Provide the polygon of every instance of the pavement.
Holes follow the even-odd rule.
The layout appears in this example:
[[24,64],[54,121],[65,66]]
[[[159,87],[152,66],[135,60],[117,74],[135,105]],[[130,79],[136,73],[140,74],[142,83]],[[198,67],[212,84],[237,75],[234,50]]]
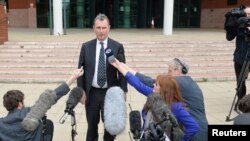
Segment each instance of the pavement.
[[[236,81],[221,81],[219,82],[198,82],[198,84],[203,91],[206,113],[209,124],[232,124],[232,121],[228,122],[226,120],[235,95]],[[122,29],[115,29],[111,31],[111,36],[122,41],[135,41],[139,42],[147,40],[153,41],[170,40],[195,40],[199,41],[214,40],[225,40],[225,35],[223,30],[195,29],[175,29],[172,36],[168,36],[162,35],[162,31],[158,29],[138,30],[140,29],[129,29],[129,31]],[[9,40],[12,41],[62,41],[83,41],[94,37],[91,32],[91,29],[78,30],[74,29],[69,30],[66,35],[57,36],[49,35],[49,29],[41,29],[11,28],[9,31]],[[54,122],[54,134],[53,141],[71,141],[71,117],[69,116],[64,124],[60,124],[59,120],[64,113],[66,102],[68,96],[65,96],[57,102],[47,113],[47,117]],[[14,84],[8,83],[0,83],[0,100],[1,102],[4,94],[11,89],[19,89],[25,93],[25,106],[32,106],[38,98],[41,93],[46,89],[54,89],[59,83],[45,83],[39,84],[27,83],[23,84],[15,83]],[[127,122],[125,131],[116,137],[116,141],[130,141],[129,130],[129,122],[128,115],[130,111],[129,104],[132,106],[133,110],[140,110],[147,98],[140,94],[133,88],[129,86],[129,91],[127,94],[127,99],[126,103],[127,107]],[[85,140],[86,136],[87,125],[84,105],[78,104],[75,109],[76,115],[76,130],[78,134],[75,137],[75,141],[80,141]],[[7,113],[3,105],[0,101],[0,117],[5,116]],[[100,122],[99,127],[99,141],[102,141],[103,129],[104,125]],[[247,93],[250,93],[250,82],[247,80]],[[230,119],[238,115],[233,111],[230,117]],[[72,88],[76,85],[75,83],[70,87]],[[83,32],[86,32],[86,36]]]

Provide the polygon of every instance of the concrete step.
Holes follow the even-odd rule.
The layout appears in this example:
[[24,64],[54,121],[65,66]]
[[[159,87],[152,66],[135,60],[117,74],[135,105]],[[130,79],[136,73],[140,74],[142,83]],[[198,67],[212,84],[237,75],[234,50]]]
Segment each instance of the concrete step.
[[[233,65],[233,53],[235,46],[235,42],[219,41],[168,41],[164,42],[123,42],[125,50],[126,60],[127,64],[131,67],[150,76],[154,77],[159,74],[163,74],[167,72],[167,61],[176,57],[180,57],[186,60],[190,67],[189,75],[191,75],[196,81],[214,81],[235,80]],[[73,69],[77,67],[82,42],[5,42],[4,45],[0,45],[0,82],[19,83],[17,82],[28,83],[48,83],[61,82],[67,79],[68,76]]]

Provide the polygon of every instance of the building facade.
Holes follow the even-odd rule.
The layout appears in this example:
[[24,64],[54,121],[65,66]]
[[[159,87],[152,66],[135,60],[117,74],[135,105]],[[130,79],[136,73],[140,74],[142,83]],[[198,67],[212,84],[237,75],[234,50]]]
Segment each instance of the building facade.
[[[62,0],[63,4],[63,23],[66,28],[91,28],[94,17],[99,13],[104,13],[109,17],[112,28],[151,28],[153,23],[155,28],[163,28],[164,10],[164,0]],[[225,18],[224,17],[225,13],[233,8],[237,7],[241,4],[250,5],[250,0],[174,0],[173,10],[173,27],[178,28],[223,28]],[[53,8],[53,0],[5,0],[6,3],[10,27],[19,27],[42,28],[47,28],[52,26]]]

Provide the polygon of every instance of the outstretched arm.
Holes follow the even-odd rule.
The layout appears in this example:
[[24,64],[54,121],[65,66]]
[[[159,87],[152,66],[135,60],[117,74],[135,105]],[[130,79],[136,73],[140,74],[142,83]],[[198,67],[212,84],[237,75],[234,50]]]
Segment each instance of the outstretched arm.
[[127,72],[131,72],[134,75],[143,83],[148,86],[152,88],[154,87],[155,80],[150,77],[138,72],[122,62],[118,62],[120,61],[116,59],[115,61],[111,63],[114,67],[115,67],[125,76]]
[[83,70],[82,66],[80,69],[76,69],[71,72],[71,74],[68,79],[65,83],[63,83],[56,88],[55,91],[57,96],[57,100],[59,99],[70,91],[70,88],[69,88],[71,84],[73,84],[74,81],[78,78],[82,76],[84,71]]
[[126,64],[122,63],[115,59],[116,60],[110,63],[121,72],[124,76],[130,85],[132,86],[138,91],[144,95],[147,96],[153,92],[153,89],[145,85],[132,73],[129,71],[135,72],[135,71],[129,68]]
[[132,74],[136,75],[134,74],[137,72],[122,62],[118,61],[120,60],[115,59],[115,61],[111,62],[111,66],[112,65],[116,68],[125,76],[129,70]]
[[82,76],[84,71],[82,66],[80,69],[75,69],[71,74],[71,75],[66,82],[66,83],[69,87],[78,77]]

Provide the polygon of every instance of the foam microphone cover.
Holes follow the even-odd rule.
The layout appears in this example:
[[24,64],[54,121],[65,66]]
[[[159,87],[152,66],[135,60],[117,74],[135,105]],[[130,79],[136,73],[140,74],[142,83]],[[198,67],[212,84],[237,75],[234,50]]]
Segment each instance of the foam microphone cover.
[[112,135],[117,135],[121,133],[125,130],[126,122],[126,110],[125,95],[124,91],[119,87],[115,86],[110,88],[109,88],[106,93],[104,104],[104,125],[106,130]]
[[169,108],[166,104],[162,97],[158,93],[154,93],[150,95],[149,95],[147,99],[147,105],[150,111],[151,111],[154,118],[155,122],[159,122],[163,120],[166,116],[170,118],[171,119],[163,121],[160,125],[161,127],[169,137],[171,132],[172,122],[170,122],[170,120],[171,120],[175,120],[173,122],[177,122],[175,118]]
[[80,101],[82,96],[83,96],[83,89],[79,87],[74,87],[70,92],[68,99],[66,103],[67,108],[71,109],[71,110],[75,108],[75,107],[79,102]]
[[57,97],[55,93],[55,91],[51,90],[45,90],[40,96],[39,98],[31,108],[30,112],[29,112],[23,120],[21,124],[24,129],[28,131],[33,131],[37,128],[39,124],[39,120],[43,118],[45,115],[48,109],[50,109],[52,105],[54,105],[56,102]]
[[115,61],[115,57],[113,52],[112,49],[108,48],[106,50],[105,48],[105,53],[108,59],[109,64],[110,63],[113,63]]

